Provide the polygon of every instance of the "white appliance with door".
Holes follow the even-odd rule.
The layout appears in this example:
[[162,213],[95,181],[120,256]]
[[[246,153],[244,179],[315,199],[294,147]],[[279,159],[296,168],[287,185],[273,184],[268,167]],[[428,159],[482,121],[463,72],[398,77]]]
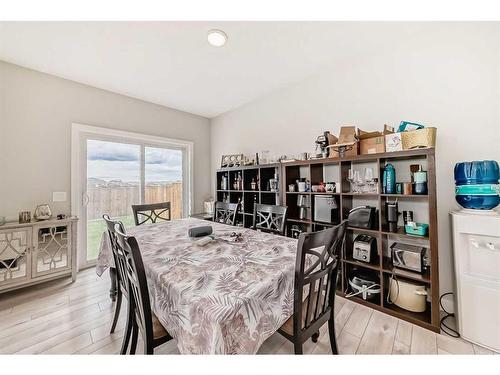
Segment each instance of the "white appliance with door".
[[459,333],[464,339],[495,351],[500,352],[500,214],[496,211],[483,211],[462,210],[451,212],[453,237],[453,250],[456,286],[455,309]]

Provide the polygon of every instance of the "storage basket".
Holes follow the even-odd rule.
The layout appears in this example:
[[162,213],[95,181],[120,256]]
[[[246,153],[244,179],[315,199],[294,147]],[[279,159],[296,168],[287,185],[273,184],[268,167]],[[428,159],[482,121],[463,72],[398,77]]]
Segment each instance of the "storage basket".
[[406,233],[412,235],[425,236],[429,233],[428,232],[429,225],[424,223],[416,223],[416,226],[414,226],[406,224],[405,227],[405,231]]
[[406,132],[402,132],[402,140],[403,150],[408,150],[418,148],[430,148],[435,147],[436,137],[436,133],[437,129],[434,127],[429,127],[427,128]]

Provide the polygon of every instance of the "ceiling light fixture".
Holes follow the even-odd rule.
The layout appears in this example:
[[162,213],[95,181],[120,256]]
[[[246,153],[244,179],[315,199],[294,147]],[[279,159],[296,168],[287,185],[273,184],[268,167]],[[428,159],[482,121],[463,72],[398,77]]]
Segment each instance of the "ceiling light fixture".
[[209,44],[216,47],[220,47],[224,45],[227,41],[228,37],[227,36],[223,31],[215,29],[213,29],[208,31],[207,35],[207,39]]

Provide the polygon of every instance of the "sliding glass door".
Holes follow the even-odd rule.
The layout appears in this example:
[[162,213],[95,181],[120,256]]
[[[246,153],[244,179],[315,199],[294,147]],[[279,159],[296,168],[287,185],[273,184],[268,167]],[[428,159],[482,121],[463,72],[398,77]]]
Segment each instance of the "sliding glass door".
[[127,229],[135,225],[131,208],[133,204],[171,202],[171,214],[173,219],[184,217],[189,206],[185,204],[186,187],[185,164],[186,149],[141,142],[130,139],[85,135],[81,141],[83,157],[80,174],[82,182],[82,195],[80,213],[80,243],[85,250],[85,254],[80,254],[80,267],[90,266],[96,263],[102,235],[106,228],[102,217],[103,213],[123,222]]
[[123,222],[126,228],[134,225],[134,221],[131,208],[131,204],[139,204],[141,200],[141,147],[137,145],[91,139],[87,139],[87,174],[86,179],[87,183],[86,198],[86,237],[87,247],[86,262],[96,260],[102,234],[106,229],[102,216],[106,214]]
[[144,203],[150,203],[171,202],[171,214],[173,219],[181,218],[183,209],[182,198],[182,193],[183,189],[182,182],[182,151],[172,149],[153,147],[145,147],[144,152],[145,177],[144,198]]

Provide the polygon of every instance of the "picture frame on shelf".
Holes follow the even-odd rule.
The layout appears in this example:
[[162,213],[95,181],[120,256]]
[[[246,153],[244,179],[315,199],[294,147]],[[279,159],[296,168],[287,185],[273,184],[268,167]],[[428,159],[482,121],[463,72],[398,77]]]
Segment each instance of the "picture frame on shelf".
[[238,167],[243,165],[244,161],[244,155],[242,154],[230,154],[226,155],[222,155],[221,164],[221,168],[232,167]]

